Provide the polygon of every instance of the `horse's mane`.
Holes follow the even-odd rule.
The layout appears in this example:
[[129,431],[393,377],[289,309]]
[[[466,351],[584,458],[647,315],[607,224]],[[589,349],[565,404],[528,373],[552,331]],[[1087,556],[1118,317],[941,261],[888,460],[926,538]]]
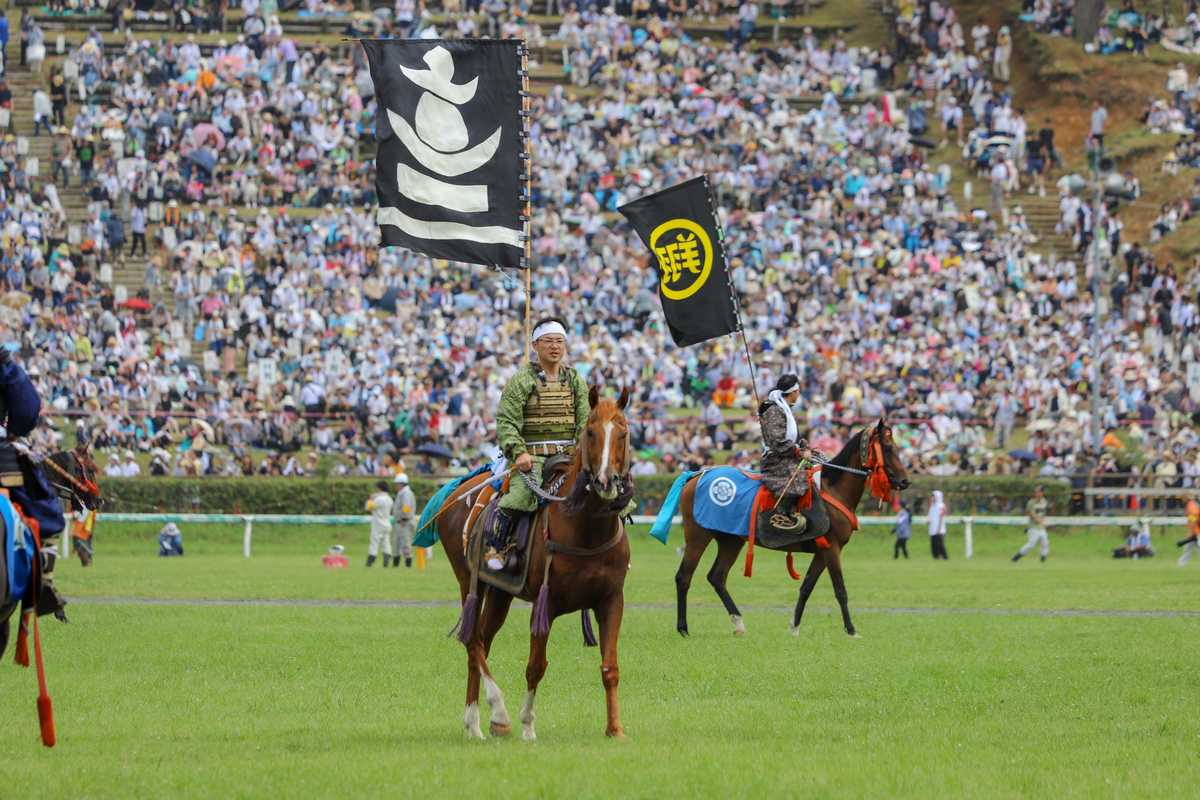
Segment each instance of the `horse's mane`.
[[[830,459],[830,463],[840,466],[849,467],[852,456],[859,450],[863,431],[861,430],[853,435],[843,446],[836,456]],[[823,485],[836,485],[847,473],[841,470],[831,470],[827,472],[823,470],[821,480]]]

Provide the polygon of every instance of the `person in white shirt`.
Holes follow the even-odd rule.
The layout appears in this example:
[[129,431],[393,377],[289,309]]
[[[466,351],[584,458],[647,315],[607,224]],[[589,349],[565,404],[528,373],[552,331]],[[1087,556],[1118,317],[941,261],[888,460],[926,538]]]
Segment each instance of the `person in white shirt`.
[[367,567],[373,566],[381,547],[384,555],[383,564],[385,568],[389,565],[393,553],[391,540],[393,500],[390,494],[390,487],[386,481],[381,480],[376,483],[377,492],[366,502],[366,509],[371,515],[369,548],[366,563]]
[[134,458],[132,451],[125,451],[124,457],[125,461],[121,468],[121,476],[126,477],[135,477],[139,476],[141,472],[140,467]]
[[930,538],[932,556],[934,560],[940,559],[949,560],[945,545],[947,508],[942,490],[933,490],[932,499],[928,513],[928,530]]

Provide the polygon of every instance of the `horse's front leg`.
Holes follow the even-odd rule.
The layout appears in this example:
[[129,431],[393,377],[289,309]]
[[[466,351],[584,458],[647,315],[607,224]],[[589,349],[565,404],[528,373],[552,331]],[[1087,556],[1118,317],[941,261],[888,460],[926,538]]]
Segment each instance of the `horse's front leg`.
[[835,595],[839,604],[846,633],[853,637],[858,637],[850,616],[848,605],[848,596],[846,591],[840,558],[841,552],[841,545],[835,542],[828,550],[826,558]]
[[597,609],[600,632],[600,643],[602,659],[601,673],[606,696],[607,716],[606,736],[624,739],[625,734],[620,722],[617,690],[619,683],[619,675],[617,647],[623,612],[623,592],[617,592]]

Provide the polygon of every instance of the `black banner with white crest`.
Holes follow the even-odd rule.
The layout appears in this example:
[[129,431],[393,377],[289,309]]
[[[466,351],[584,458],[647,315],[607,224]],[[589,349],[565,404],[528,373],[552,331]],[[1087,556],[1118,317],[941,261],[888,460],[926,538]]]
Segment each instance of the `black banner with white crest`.
[[523,209],[525,133],[521,112],[521,42],[517,40],[363,40],[378,101],[376,179],[382,244],[399,246],[437,258],[501,267],[525,267]]
[[674,342],[681,347],[739,331],[740,327],[721,240],[721,230],[711,200],[707,179],[702,176],[620,206],[618,211],[627,218],[651,252],[652,262],[659,274],[659,293],[665,317]]

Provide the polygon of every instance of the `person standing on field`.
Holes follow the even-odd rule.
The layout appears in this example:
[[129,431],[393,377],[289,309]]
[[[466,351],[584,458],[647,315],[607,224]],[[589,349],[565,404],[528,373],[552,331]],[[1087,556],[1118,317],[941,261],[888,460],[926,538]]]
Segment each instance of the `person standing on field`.
[[906,503],[902,502],[893,530],[895,538],[893,558],[897,560],[902,552],[905,559],[909,558],[907,547],[908,542],[911,537],[911,512]]
[[1049,509],[1049,504],[1045,497],[1043,486],[1036,486],[1034,496],[1027,502],[1026,511],[1029,518],[1029,525],[1027,529],[1028,539],[1026,543],[1011,559],[1015,563],[1033,549],[1034,545],[1040,545],[1040,561],[1045,562],[1049,553],[1049,543],[1045,520]]
[[1193,555],[1200,552],[1200,502],[1197,501],[1197,496],[1189,497],[1186,507],[1188,537],[1180,541],[1177,545],[1184,548],[1178,561],[1179,566],[1186,565]]
[[403,556],[406,569],[412,567],[412,542],[416,517],[416,499],[405,473],[402,472],[395,477],[396,494],[393,507],[394,522],[393,527],[394,542],[393,547],[393,566],[399,567],[401,556]]
[[942,490],[934,490],[928,516],[928,529],[930,538],[932,558],[935,559],[949,560],[945,545],[947,508]]
[[380,480],[376,485],[378,491],[366,502],[366,509],[371,515],[371,528],[366,567],[373,566],[381,547],[384,555],[383,566],[387,567],[392,557],[392,544],[391,540],[393,500],[390,495],[390,488],[386,481]]

